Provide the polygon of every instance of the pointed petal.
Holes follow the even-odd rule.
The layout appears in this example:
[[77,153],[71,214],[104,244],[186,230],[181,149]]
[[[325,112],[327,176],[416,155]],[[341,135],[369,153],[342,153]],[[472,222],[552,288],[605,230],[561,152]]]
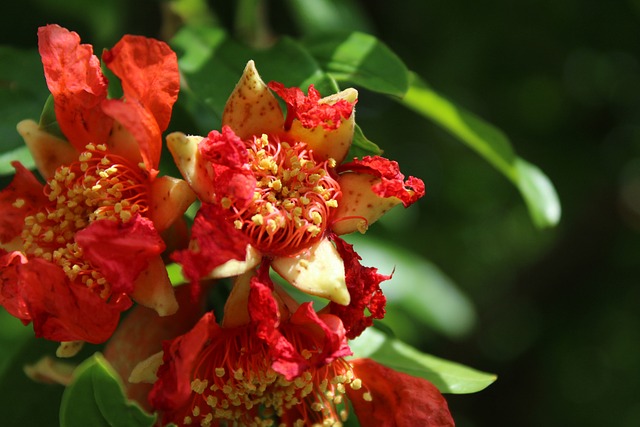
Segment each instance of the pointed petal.
[[[291,128],[288,132],[292,139],[298,141],[304,141],[313,151],[315,158],[321,160],[325,160],[332,158],[339,164],[345,159],[350,148],[353,139],[355,122],[355,109],[353,109],[351,114],[346,118],[340,118],[340,125],[335,129],[327,129],[321,125],[309,128],[304,126],[303,122],[296,120],[291,123]],[[356,102],[358,94],[356,90],[352,88],[348,88],[336,94],[321,99],[317,102],[332,105],[341,100],[348,102],[352,104]]]
[[259,137],[263,134],[272,134],[282,132],[284,123],[284,117],[278,102],[258,74],[253,61],[249,61],[244,70],[243,74],[226,103],[222,119],[222,124],[227,125],[242,139],[247,139],[255,135]]
[[168,316],[174,314],[178,309],[178,303],[175,296],[173,287],[168,276],[162,257],[158,255],[156,257],[149,259],[148,266],[139,275],[135,281],[133,290],[131,297],[140,304],[157,312],[159,316]]
[[39,28],[38,35],[40,52],[47,84],[54,98],[54,105],[57,121],[62,131],[69,141],[78,151],[83,151],[87,143],[101,144],[106,142],[112,127],[112,119],[105,115],[99,105],[107,98],[107,80],[102,73],[99,60],[93,53],[93,48],[87,44],[80,44],[80,38],[77,33],[69,31],[57,25],[49,25]]
[[395,427],[454,427],[454,421],[449,411],[446,400],[433,384],[423,379],[404,374],[382,365],[370,359],[356,359],[351,362],[355,376],[362,381],[362,388],[355,390],[347,386],[347,394],[361,425],[366,426]]
[[173,132],[166,137],[167,145],[181,174],[196,194],[200,200],[206,203],[213,203],[215,194],[210,168],[207,161],[202,157],[198,149],[198,144],[205,138],[198,136],[188,136],[179,132]]
[[167,229],[179,218],[184,214],[187,209],[196,199],[196,196],[186,181],[168,176],[164,176],[154,179],[151,185],[150,218],[153,222],[156,229],[161,232]]
[[324,238],[303,252],[293,257],[276,257],[271,264],[274,270],[295,287],[307,293],[329,299],[341,305],[347,305],[350,301],[350,296],[346,286],[344,265],[342,259],[333,245],[328,239]]
[[162,145],[161,133],[165,130],[169,122],[173,105],[177,99],[179,88],[179,74],[176,55],[166,43],[153,39],[140,36],[125,35],[111,50],[103,52],[103,60],[108,68],[121,79],[124,96],[124,101],[112,100],[102,104],[105,113],[119,121],[132,133],[138,143],[141,154],[148,169],[156,169],[159,162]]
[[372,224],[385,214],[389,210],[402,202],[396,197],[381,197],[373,191],[373,187],[381,182],[380,178],[371,175],[348,172],[340,175],[337,180],[340,186],[342,193],[342,197],[332,217],[333,221],[331,229],[339,235],[351,233],[357,231],[364,233],[368,228]]
[[78,159],[78,151],[69,143],[40,129],[39,125],[34,120],[23,120],[17,124],[17,129],[32,155],[37,168],[45,180],[50,179],[54,174],[56,169],[63,164],[69,164]]

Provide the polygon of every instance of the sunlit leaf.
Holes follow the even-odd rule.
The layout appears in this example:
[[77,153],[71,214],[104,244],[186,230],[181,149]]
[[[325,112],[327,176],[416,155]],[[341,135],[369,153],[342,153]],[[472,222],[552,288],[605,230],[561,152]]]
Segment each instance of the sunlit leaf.
[[74,381],[65,389],[60,410],[60,427],[89,426],[95,426],[150,427],[154,425],[156,417],[145,413],[138,405],[127,400],[123,392],[122,385],[117,375],[108,362],[97,352],[93,357],[89,358],[78,367],[75,373]]
[[32,156],[26,145],[23,145],[1,154],[0,155],[0,175],[11,175],[16,171],[11,164],[12,161],[18,161],[28,168],[31,169],[35,168],[35,164]]
[[395,370],[428,380],[432,383],[443,393],[463,394],[481,391],[495,381],[497,377],[493,374],[482,372],[464,365],[421,352],[414,348],[374,328],[369,328],[359,337],[350,343],[355,358],[370,358]]
[[288,0],[287,4],[294,17],[293,21],[297,24],[299,30],[304,34],[326,34],[338,31],[352,31],[356,30],[365,31],[371,31],[371,25],[362,9],[360,3],[354,0],[314,0],[312,3],[307,0]]
[[507,137],[498,129],[469,112],[451,102],[430,88],[421,78],[414,74],[411,80],[410,88],[402,100],[402,104],[435,122],[437,124],[474,150],[512,181],[519,190],[527,205],[531,217],[536,225],[541,228],[555,226],[560,219],[561,212],[560,203],[556,192],[550,180],[536,167],[516,156]]
[[182,272],[182,267],[178,264],[174,263],[166,264],[166,268],[171,284],[175,286],[182,284],[186,282],[186,280]]

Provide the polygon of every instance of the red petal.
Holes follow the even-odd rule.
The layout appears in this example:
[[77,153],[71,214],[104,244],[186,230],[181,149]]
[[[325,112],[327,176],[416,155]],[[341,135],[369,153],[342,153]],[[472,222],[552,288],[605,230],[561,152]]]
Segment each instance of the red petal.
[[100,105],[107,96],[107,80],[102,73],[99,59],[94,55],[92,45],[80,44],[80,38],[77,33],[69,31],[57,25],[49,25],[38,29],[39,49],[42,60],[46,81],[54,99],[56,117],[62,131],[69,141],[79,151],[83,151],[87,143],[101,144],[106,142],[112,127],[112,120],[102,112]]
[[[362,388],[356,391],[347,386],[347,393],[361,426],[398,427],[453,427],[455,423],[449,411],[447,402],[435,386],[426,380],[395,371],[370,359],[356,359],[351,362],[356,377],[362,380]],[[371,394],[372,401],[365,401],[362,397],[365,390]]]
[[153,407],[162,411],[170,411],[182,407],[191,395],[191,380],[195,362],[200,356],[200,352],[215,334],[220,330],[211,311],[205,314],[189,332],[171,341],[164,341],[163,346],[163,363],[158,370],[157,374],[158,378],[149,396],[149,401]]
[[104,104],[104,109],[107,114],[117,120],[129,130],[138,142],[145,164],[150,168],[156,168],[159,162],[162,145],[161,134],[168,126],[171,116],[172,108],[177,98],[179,90],[179,74],[176,55],[166,43],[157,40],[139,36],[125,35],[111,50],[103,52],[103,60],[108,68],[121,79],[124,96],[124,101],[111,101]]
[[3,256],[0,263],[2,286],[0,301],[10,313],[21,319],[25,323],[32,321],[36,336],[55,341],[85,341],[93,343],[101,343],[110,337],[118,324],[120,312],[130,307],[131,300],[124,294],[113,296],[108,303],[88,288],[80,284],[69,282],[68,278],[58,266],[39,258],[29,260],[15,252]]
[[93,266],[97,267],[111,285],[113,292],[130,294],[133,290],[133,282],[143,270],[147,267],[149,259],[162,253],[165,248],[164,242],[149,219],[136,215],[133,219],[125,223],[108,220],[100,220],[92,223],[84,229],[76,233],[75,240],[83,251],[84,256]]
[[272,81],[267,86],[279,95],[285,102],[287,106],[287,114],[285,124],[285,130],[289,130],[294,119],[298,119],[305,128],[314,128],[321,125],[326,130],[333,130],[338,128],[341,123],[341,119],[350,117],[352,113],[355,102],[351,103],[343,99],[331,104],[318,102],[321,98],[320,94],[311,84],[308,89],[308,96],[305,96],[301,89],[297,87],[286,88],[282,83]]
[[221,133],[214,130],[200,142],[198,148],[202,157],[211,163],[213,171],[213,185],[216,195],[216,199],[219,203],[223,197],[229,198],[237,208],[241,209],[252,201],[257,181],[247,166],[249,160],[245,144],[233,131],[229,126],[224,126]]
[[247,237],[234,227],[233,223],[225,218],[225,211],[215,205],[203,204],[196,215],[192,229],[192,248],[185,250],[174,252],[170,258],[182,265],[185,276],[196,286],[200,279],[208,274],[215,268],[230,260],[245,260],[247,246],[249,242]]
[[[7,243],[17,236],[21,234],[24,224],[24,217],[32,214],[48,201],[47,197],[43,194],[43,186],[32,173],[18,162],[12,162],[12,164],[17,171],[11,183],[4,189],[0,193],[0,223],[0,243]],[[18,209],[14,203],[19,199],[23,201]]]
[[[392,275],[384,275],[377,273],[378,269],[373,267],[365,267],[360,264],[361,257],[353,250],[353,246],[335,235],[332,238],[340,255],[344,261],[346,276],[346,282],[351,298],[349,305],[345,306],[331,302],[329,306],[330,313],[339,317],[345,325],[347,338],[352,339],[358,336],[368,327],[372,325],[374,319],[382,319],[385,314],[386,299],[380,287],[382,281],[390,279]],[[370,315],[365,315],[365,308],[369,311]]]
[[407,207],[415,202],[425,194],[425,187],[423,181],[414,177],[410,177],[405,181],[404,175],[400,172],[399,167],[397,162],[378,156],[365,156],[360,160],[356,159],[339,167],[339,172],[343,172],[348,170],[375,176],[381,179],[381,182],[373,186],[372,190],[381,197],[396,197],[401,200],[404,206]]

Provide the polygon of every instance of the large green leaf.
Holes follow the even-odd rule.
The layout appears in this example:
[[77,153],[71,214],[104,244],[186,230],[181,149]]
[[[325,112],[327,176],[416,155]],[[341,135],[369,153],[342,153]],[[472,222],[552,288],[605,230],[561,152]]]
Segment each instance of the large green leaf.
[[530,215],[537,226],[542,228],[556,225],[560,218],[561,212],[560,203],[556,192],[550,180],[536,167],[515,155],[507,137],[498,129],[469,112],[453,103],[430,88],[421,78],[414,74],[411,79],[410,88],[401,101],[407,107],[430,119],[481,155],[515,184],[526,202]]
[[360,3],[355,0],[314,0],[312,3],[307,0],[287,0],[287,4],[294,18],[293,20],[302,34],[329,34],[341,31],[351,31],[355,30],[366,31],[370,31],[372,26],[368,20]]
[[368,328],[364,333],[350,344],[356,358],[370,358],[395,370],[428,380],[432,383],[443,393],[463,394],[481,391],[495,381],[497,377],[495,375],[479,371],[469,367],[424,353],[374,328]]
[[106,426],[137,427],[150,427],[154,425],[156,417],[145,413],[137,404],[127,400],[123,392],[122,385],[117,374],[101,354],[97,353],[82,363],[75,372],[73,382],[65,389],[60,410],[60,427]]

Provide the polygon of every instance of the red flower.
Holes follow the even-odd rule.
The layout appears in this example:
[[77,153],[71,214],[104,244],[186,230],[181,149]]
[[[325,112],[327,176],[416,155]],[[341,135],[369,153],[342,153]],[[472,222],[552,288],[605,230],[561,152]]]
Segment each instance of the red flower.
[[[352,88],[322,99],[312,85],[306,97],[299,88],[286,88],[280,83],[264,84],[250,60],[224,111],[222,132],[213,131],[205,138],[175,133],[168,136],[168,145],[182,174],[204,203],[195,220],[190,250],[175,253],[174,259],[182,264],[185,273],[195,284],[203,277],[227,277],[240,274],[252,268],[265,258],[284,279],[305,292],[327,298],[350,309],[336,311],[343,319],[350,338],[357,335],[366,308],[374,308],[371,304],[354,301],[354,289],[367,289],[360,293],[376,294],[374,318],[384,314],[384,301],[378,285],[386,277],[362,268],[354,256],[344,259],[344,244],[338,235],[358,230],[362,232],[389,209],[399,203],[409,206],[424,194],[424,184],[416,178],[405,179],[395,162],[376,156],[340,164],[346,157],[353,138],[354,126],[354,108],[358,93]],[[287,104],[286,119],[272,91],[278,94]]]
[[0,206],[6,214],[0,221],[0,304],[25,323],[33,322],[36,335],[58,341],[102,342],[110,336],[118,322],[119,313],[131,305],[131,297],[165,315],[176,311],[177,304],[160,255],[166,248],[159,232],[168,228],[185,210],[195,197],[183,181],[167,177],[156,177],[162,142],[161,135],[167,126],[180,87],[176,56],[164,42],[137,36],[125,36],[103,56],[104,63],[122,82],[124,99],[107,99],[107,80],[90,45],[81,44],[78,35],[56,25],[39,28],[39,47],[48,86],[52,93],[57,121],[68,142],[47,133],[31,120],[22,121],[17,127],[27,144],[46,183],[43,187],[32,174],[18,163],[14,163],[16,175],[11,185],[0,192]]
[[394,371],[367,359],[346,360],[350,352],[341,320],[330,314],[317,314],[309,303],[298,305],[280,290],[274,288],[267,275],[269,265],[263,264],[257,275],[245,274],[238,280],[226,305],[222,325],[216,323],[213,313],[207,313],[190,332],[163,344],[162,362],[157,369],[157,379],[150,394],[150,405],[162,413],[162,424],[219,426],[226,425],[265,426],[270,425],[297,426],[326,425],[340,425],[349,415],[342,404],[347,396],[364,425],[401,426],[454,426],[446,402],[440,393],[427,381]]

